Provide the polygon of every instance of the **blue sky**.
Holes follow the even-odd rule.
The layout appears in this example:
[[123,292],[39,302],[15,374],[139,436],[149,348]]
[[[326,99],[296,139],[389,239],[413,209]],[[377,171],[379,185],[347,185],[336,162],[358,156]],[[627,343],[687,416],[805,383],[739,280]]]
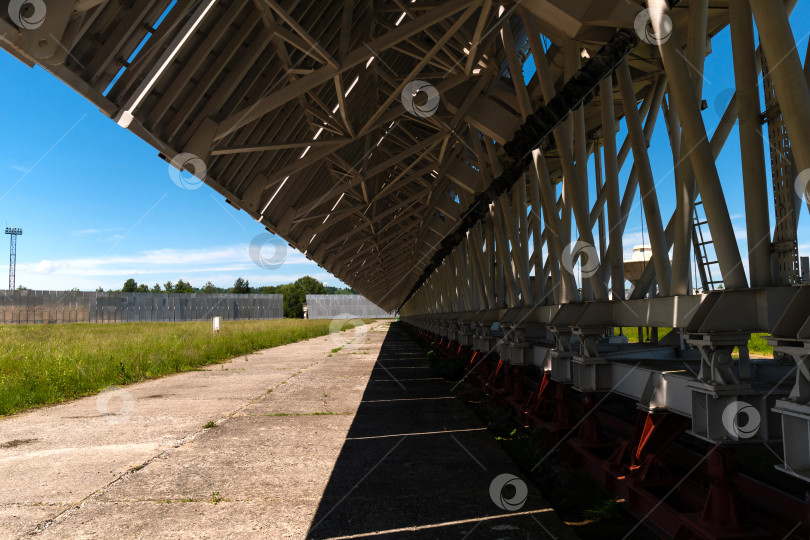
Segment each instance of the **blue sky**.
[[[230,286],[238,276],[247,278],[253,286],[289,282],[308,274],[330,285],[344,286],[341,282],[290,248],[283,265],[270,271],[254,265],[249,255],[249,243],[265,230],[248,215],[229,206],[220,195],[205,185],[195,190],[183,190],[170,180],[168,164],[158,157],[157,151],[104,115],[67,86],[38,67],[30,69],[6,53],[0,51],[0,97],[6,129],[0,131],[0,217],[4,225],[24,228],[18,243],[17,284],[36,289],[61,289],[77,287],[84,290],[119,288],[129,276],[151,285],[181,278],[199,287],[209,280],[220,286]],[[4,234],[0,258],[0,288],[5,288],[8,269],[8,238]]]
[[[268,271],[252,263],[247,246],[264,229],[247,215],[227,205],[219,194],[205,186],[195,190],[185,190],[172,183],[166,163],[157,156],[157,151],[107,117],[65,85],[39,67],[31,69],[0,50],[0,93],[5,129],[0,132],[0,209],[4,225],[24,228],[18,244],[17,284],[36,289],[97,288],[120,288],[128,277],[151,285],[181,278],[199,287],[209,280],[220,286],[230,286],[237,277],[248,278],[253,286],[288,282],[308,274],[328,284],[342,286],[341,282],[290,248],[282,266]],[[734,80],[728,28],[712,40],[712,54],[707,57],[705,95],[709,107],[702,113],[710,134],[718,122]],[[746,255],[738,134],[735,127],[717,163],[744,259]],[[663,117],[659,119],[651,146],[651,157],[664,224],[674,209],[672,164]],[[810,26],[810,6],[800,2],[791,19],[801,56],[804,60]],[[637,204],[631,213],[625,235],[625,251],[642,242],[640,209]],[[800,227],[800,251],[810,253],[810,222],[804,215]],[[5,288],[8,249],[5,243],[0,251],[0,288]],[[632,164],[632,153],[624,165],[621,178],[623,184]]]
[[[731,47],[730,31],[727,26],[711,40],[711,52],[705,60],[703,98],[707,103],[707,108],[702,113],[707,132],[711,137],[734,91],[734,77]],[[734,125],[725,145],[716,162],[745,270],[748,276],[748,253],[738,127]],[[649,148],[649,154],[664,227],[675,209],[673,161],[664,119],[660,112]],[[625,253],[628,257],[634,245],[649,244],[646,220],[643,225],[638,190],[629,216],[623,239]],[[790,20],[801,59],[804,63],[810,34],[810,5],[800,2],[793,11]],[[801,204],[798,233],[799,255],[804,256],[810,255],[810,221],[807,217],[807,205]],[[774,227],[773,198],[770,174],[770,157],[767,138],[767,126],[763,126],[766,167],[768,175],[768,204],[770,211],[771,233]],[[632,150],[620,172],[620,190],[622,194],[633,163]],[[590,202],[593,204],[595,189],[593,156],[589,162]],[[617,146],[621,145],[628,133],[623,120],[617,136]],[[524,68],[524,77],[529,79],[534,70],[532,63],[525,63]],[[713,264],[711,271],[719,277],[719,267]],[[709,239],[708,229],[704,224],[704,235]],[[710,246],[709,258],[716,259]],[[594,224],[594,236],[598,243],[597,230]],[[761,94],[761,107],[764,111],[764,100]]]

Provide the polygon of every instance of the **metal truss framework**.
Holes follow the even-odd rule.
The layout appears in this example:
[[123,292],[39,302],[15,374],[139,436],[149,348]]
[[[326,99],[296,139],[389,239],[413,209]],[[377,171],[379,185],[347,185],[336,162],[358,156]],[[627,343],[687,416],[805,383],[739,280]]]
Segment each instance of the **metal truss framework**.
[[[684,356],[695,355],[697,371],[682,388],[695,435],[719,443],[729,442],[728,434],[717,432],[718,408],[745,397],[767,416],[771,406],[779,414],[766,436],[783,440],[786,472],[810,479],[810,302],[796,275],[797,221],[810,192],[810,111],[809,64],[802,66],[788,18],[798,0],[521,0],[390,0],[228,0],[168,1],[48,1],[45,21],[36,28],[19,28],[11,18],[0,19],[0,45],[28,65],[39,64],[93,102],[104,113],[155,147],[164,159],[192,171],[234,205],[387,311],[398,308],[408,322],[462,344],[493,350],[515,365],[535,363],[577,388],[607,392],[618,383],[608,368],[617,361],[608,336],[614,326],[675,327],[649,359],[656,374],[681,370]],[[637,32],[640,41],[587,98],[560,112],[566,119],[528,143],[532,153],[513,157],[507,146],[528,120],[540,117],[622,29]],[[704,62],[714,35],[730,26],[735,91],[716,128],[710,134],[703,119]],[[622,239],[632,208],[642,206],[652,255],[627,299]],[[738,121],[742,179],[724,178],[714,163]],[[674,168],[664,178],[654,176],[649,149],[655,129],[665,129]],[[743,192],[748,253],[741,254],[723,189]],[[751,332],[770,332],[779,360],[752,362],[745,347]],[[437,111],[408,106],[413,80],[434,87],[441,98]],[[499,195],[491,188],[517,157],[525,163],[510,190]],[[697,250],[704,291],[691,288],[691,263]],[[706,264],[719,265],[723,290],[706,291],[721,282],[706,275]],[[495,321],[507,332],[498,347],[488,330]],[[660,197],[676,200],[673,216],[661,215]],[[796,381],[792,391],[778,384],[783,376]],[[770,144],[771,172],[766,167],[764,144]],[[675,401],[663,399],[654,408],[663,411]],[[470,223],[470,208],[484,218]],[[732,348],[739,347],[741,360],[731,359]],[[769,223],[770,200],[777,223]],[[525,82],[527,64],[536,72]],[[698,205],[707,217],[695,218]]]

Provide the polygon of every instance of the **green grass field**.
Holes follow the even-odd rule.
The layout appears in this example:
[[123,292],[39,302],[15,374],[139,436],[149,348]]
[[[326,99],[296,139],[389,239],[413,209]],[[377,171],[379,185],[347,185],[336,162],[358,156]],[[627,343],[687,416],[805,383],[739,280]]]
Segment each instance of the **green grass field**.
[[[122,385],[220,362],[255,351],[329,334],[330,320],[279,319],[259,321],[224,321],[220,332],[213,336],[210,322],[36,325],[0,325],[0,416],[22,411],[35,406],[54,403],[96,393],[111,385]],[[348,323],[344,330],[351,328]]]
[[[768,334],[759,333],[752,334],[748,344],[749,354],[760,356],[768,356],[773,354],[773,348],[766,343],[765,338]],[[634,343],[639,342],[638,329],[635,327],[622,327],[622,332],[628,338],[629,342]],[[658,328],[659,338],[660,340],[671,331],[671,328]],[[618,335],[618,326],[614,332]]]

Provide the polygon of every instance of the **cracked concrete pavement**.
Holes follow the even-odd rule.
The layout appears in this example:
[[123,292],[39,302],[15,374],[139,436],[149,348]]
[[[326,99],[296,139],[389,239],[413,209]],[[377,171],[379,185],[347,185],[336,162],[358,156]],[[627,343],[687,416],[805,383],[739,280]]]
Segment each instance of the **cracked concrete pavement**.
[[497,472],[520,473],[466,406],[450,396],[448,383],[429,374],[421,351],[399,330],[389,330],[389,322],[379,321],[355,330],[266,350],[196,371],[183,373],[0,419],[0,538],[31,536],[46,538],[311,538],[384,536],[391,537],[524,538],[528,535],[574,538],[532,486],[524,510],[513,514],[497,508],[489,498],[488,485]]

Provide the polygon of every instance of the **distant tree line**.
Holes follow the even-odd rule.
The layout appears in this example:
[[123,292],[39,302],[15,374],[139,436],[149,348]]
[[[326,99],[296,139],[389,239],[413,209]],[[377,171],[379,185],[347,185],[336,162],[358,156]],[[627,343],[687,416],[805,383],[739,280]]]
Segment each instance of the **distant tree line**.
[[[305,303],[307,294],[327,294],[325,285],[317,280],[309,276],[305,276],[292,283],[275,286],[268,286],[262,287],[261,292],[268,294],[283,294],[284,316],[290,318],[303,318],[303,304]],[[350,293],[341,293],[344,294],[352,294]]]
[[[240,277],[236,280],[231,288],[221,288],[216,286],[209,280],[203,287],[195,287],[182,279],[178,279],[177,283],[167,282],[162,286],[157,283],[151,288],[146,284],[140,284],[133,278],[127,279],[120,291],[108,291],[112,292],[154,292],[177,293],[205,293],[209,294],[220,293],[243,294],[255,293],[264,294],[283,294],[284,316],[288,318],[303,318],[303,304],[305,303],[307,294],[324,294],[347,295],[359,294],[353,289],[328,286],[309,276],[304,276],[292,283],[271,286],[251,287],[249,281]],[[105,292],[100,287],[96,292]]]

